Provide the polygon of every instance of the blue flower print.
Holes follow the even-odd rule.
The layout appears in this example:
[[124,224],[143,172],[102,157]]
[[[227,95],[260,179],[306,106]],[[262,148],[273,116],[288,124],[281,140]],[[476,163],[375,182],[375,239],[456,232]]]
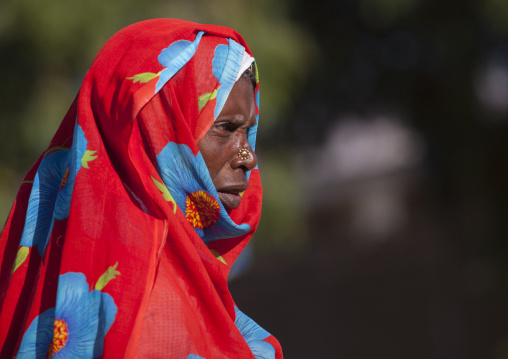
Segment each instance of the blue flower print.
[[187,358],[188,359],[205,359],[205,358],[198,355],[193,354],[189,354]]
[[83,130],[80,125],[76,124],[74,132],[73,143],[69,152],[69,157],[66,166],[69,166],[69,176],[66,182],[58,194],[55,206],[55,219],[62,220],[68,217],[73,189],[76,176],[81,167],[82,167],[83,161],[87,147],[87,141]]
[[[256,142],[257,132],[258,128],[259,114],[256,114],[256,124],[248,129],[247,138],[250,146],[255,153]],[[259,108],[259,91],[257,91],[255,100],[257,105],[258,110]],[[251,171],[247,171],[246,175],[248,180],[249,179]],[[257,163],[254,169],[258,169],[258,165]]]
[[[248,142],[254,152],[255,150],[256,140],[257,130],[258,128],[259,114],[256,114],[256,121],[255,125],[250,128],[248,134]],[[256,102],[257,107],[259,110],[259,91],[257,91],[255,100]]]
[[248,232],[251,227],[246,223],[238,225],[233,222],[219,200],[218,194],[214,186],[201,153],[195,156],[187,145],[169,142],[156,157],[158,172],[167,188],[177,205],[200,236],[206,242],[212,241],[222,238],[230,238],[239,236]]
[[40,255],[42,255],[46,246],[53,223],[53,213],[56,200],[65,172],[65,164],[67,163],[68,151],[58,151],[48,155],[43,159],[35,176],[29,200],[25,223],[20,242],[20,246],[30,247],[37,246]]
[[270,334],[242,312],[235,306],[235,312],[236,316],[235,321],[236,326],[244,338],[256,359],[275,359],[275,348],[269,343],[263,340],[270,336]]
[[174,42],[165,49],[160,52],[158,59],[159,63],[166,68],[160,73],[155,92],[158,93],[163,86],[194,56],[204,31],[200,31],[193,42],[185,40],[179,40]]
[[213,72],[214,75],[219,81],[220,86],[217,91],[216,100],[216,106],[214,112],[214,119],[216,119],[220,113],[235,82],[242,62],[243,56],[245,52],[245,48],[232,39],[228,39],[229,45],[222,44],[217,46],[214,53],[214,58],[212,62]]
[[75,178],[82,165],[82,160],[86,152],[87,142],[81,127],[76,124],[71,148],[67,151],[59,151],[48,154],[41,162],[35,176],[28,204],[26,219],[20,242],[20,246],[30,247],[37,246],[39,254],[42,256],[49,239],[55,219],[62,220],[68,217]]
[[98,290],[89,291],[88,283],[83,273],[70,273],[60,275],[57,292],[56,307],[47,310],[34,319],[24,335],[16,359],[47,357],[56,359],[61,358],[96,358],[101,356],[103,351],[104,338],[114,321],[117,312],[117,308],[111,296]]
[[[258,115],[256,115],[256,121],[255,125],[248,129],[247,135],[247,139],[251,148],[252,148],[253,152],[255,152],[255,148],[256,140],[258,125]],[[250,177],[251,170],[250,172],[250,170],[246,172],[247,181]],[[258,169],[258,164],[255,165],[254,169]]]

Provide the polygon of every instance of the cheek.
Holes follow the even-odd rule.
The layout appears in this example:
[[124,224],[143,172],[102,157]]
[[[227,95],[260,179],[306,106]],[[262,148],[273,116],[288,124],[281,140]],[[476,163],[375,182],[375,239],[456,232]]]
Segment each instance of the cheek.
[[220,180],[221,178],[227,174],[227,168],[231,166],[229,166],[228,155],[227,157],[223,151],[222,153],[218,153],[209,160],[209,165],[207,162],[207,167],[214,184],[216,184],[215,182]]
[[222,146],[220,146],[216,143],[205,143],[205,146],[197,146],[199,147],[204,160],[210,175],[215,185],[215,180],[226,165],[228,161],[227,160],[227,153],[226,149]]
[[238,145],[239,137],[233,135],[226,137],[215,136],[214,134],[209,132],[198,144],[198,147],[202,155],[210,175],[210,176],[216,187],[224,180],[226,180],[230,175],[229,169],[231,169],[231,162],[237,154],[238,150]]

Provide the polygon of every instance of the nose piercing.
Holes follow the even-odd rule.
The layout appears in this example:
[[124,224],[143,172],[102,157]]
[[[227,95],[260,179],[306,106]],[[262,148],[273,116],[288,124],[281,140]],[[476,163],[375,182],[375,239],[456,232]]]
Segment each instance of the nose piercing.
[[239,158],[245,160],[249,158],[250,157],[250,153],[247,149],[243,148],[240,151],[239,149],[238,156]]

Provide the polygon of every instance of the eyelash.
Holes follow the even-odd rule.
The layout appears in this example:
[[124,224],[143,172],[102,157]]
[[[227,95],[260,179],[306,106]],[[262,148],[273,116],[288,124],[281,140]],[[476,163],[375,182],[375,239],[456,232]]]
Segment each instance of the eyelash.
[[[219,123],[215,125],[215,128],[220,131],[229,132],[235,132],[238,128],[239,127],[229,122],[222,122],[224,123]],[[252,127],[247,128],[247,135],[248,137],[251,136],[251,129],[255,126],[250,126]]]
[[231,125],[232,124],[225,122],[227,123],[221,123],[216,125],[216,128],[220,130],[225,131],[231,132],[234,131],[235,127]]

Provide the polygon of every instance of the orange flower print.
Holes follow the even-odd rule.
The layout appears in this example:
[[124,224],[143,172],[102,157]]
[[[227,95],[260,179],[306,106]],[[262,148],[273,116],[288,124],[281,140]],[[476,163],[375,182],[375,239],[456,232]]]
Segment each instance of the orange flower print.
[[[185,217],[205,243],[219,239],[236,237],[246,233],[251,229],[248,223],[238,224],[234,223],[221,203],[201,153],[194,154],[188,145],[169,142],[156,157],[157,163],[157,170],[168,192],[168,198],[172,198]],[[163,194],[165,191],[159,187]]]
[[117,308],[112,296],[97,289],[90,291],[86,278],[83,273],[69,272],[59,276],[56,306],[45,311],[36,317],[25,332],[16,359],[29,358],[96,358],[101,357],[103,352],[104,338],[114,321],[117,313]]
[[220,206],[215,198],[203,191],[197,191],[188,195],[186,201],[186,218],[193,226],[193,227],[202,229],[207,228],[217,223],[220,215]]

